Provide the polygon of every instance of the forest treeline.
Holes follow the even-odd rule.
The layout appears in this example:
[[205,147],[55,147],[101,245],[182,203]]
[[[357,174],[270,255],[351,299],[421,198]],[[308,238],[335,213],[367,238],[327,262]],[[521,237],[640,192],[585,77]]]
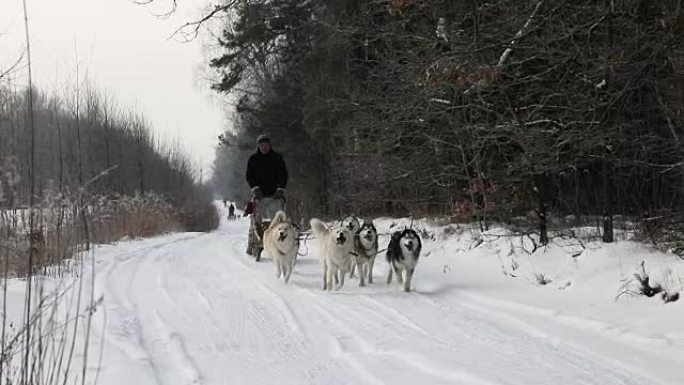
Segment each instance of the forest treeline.
[[0,252],[6,272],[29,273],[33,269],[52,265],[72,256],[76,250],[89,249],[91,244],[116,241],[124,237],[148,236],[170,231],[207,231],[217,227],[218,217],[209,188],[200,184],[196,167],[178,142],[155,137],[150,125],[139,112],[119,106],[113,98],[99,91],[91,83],[80,79],[56,93],[48,94],[33,87],[30,104],[28,89],[14,87],[9,76],[0,80],[0,232]]
[[337,216],[349,214],[446,215],[461,220],[502,220],[534,211],[541,222],[548,216],[603,216],[609,228],[615,214],[682,227],[672,216],[681,213],[684,188],[684,115],[684,21],[681,0],[570,1],[548,0],[447,1],[409,0],[361,1],[233,0],[217,3],[214,16],[221,16],[223,29],[216,42],[222,49],[209,63],[221,76],[212,88],[235,101],[235,125],[222,136],[217,152],[214,183],[221,194],[245,200],[244,165],[259,132],[270,133],[276,149],[284,154],[291,172],[288,208],[302,218],[316,213]]

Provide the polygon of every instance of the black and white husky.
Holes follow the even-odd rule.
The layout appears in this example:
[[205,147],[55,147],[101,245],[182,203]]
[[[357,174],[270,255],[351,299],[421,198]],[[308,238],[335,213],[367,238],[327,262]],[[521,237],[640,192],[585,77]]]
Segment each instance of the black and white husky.
[[338,283],[334,290],[340,289],[344,284],[344,277],[349,267],[351,255],[353,248],[353,234],[346,228],[339,226],[329,226],[320,220],[313,218],[310,222],[313,234],[316,239],[316,241],[323,266],[323,290],[331,290],[333,287],[333,280]]
[[279,278],[282,274],[286,283],[289,281],[293,268],[299,245],[295,227],[283,211],[278,211],[271,222],[268,228],[265,230],[263,238],[264,250],[271,256],[276,268],[276,277]]
[[374,261],[378,251],[378,236],[377,231],[372,221],[364,221],[355,237],[355,246],[354,250],[356,255],[352,259],[356,261],[352,266],[352,270],[350,273],[350,277],[353,275],[354,265],[357,265],[359,270],[360,286],[365,286],[365,278],[371,285],[373,282],[373,271]]
[[[404,292],[410,292],[411,280],[421,252],[422,244],[419,236],[413,229],[405,229],[402,231],[393,232],[387,250],[386,259],[389,265],[387,281],[388,286],[392,280],[393,272],[396,274],[398,283],[403,283]],[[406,277],[401,276],[404,269],[406,272]]]

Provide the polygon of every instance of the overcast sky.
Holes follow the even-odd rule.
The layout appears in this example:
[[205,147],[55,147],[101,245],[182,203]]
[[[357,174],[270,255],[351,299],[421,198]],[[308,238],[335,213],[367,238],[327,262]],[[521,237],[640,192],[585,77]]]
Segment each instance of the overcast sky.
[[[155,9],[135,4],[130,0],[27,0],[31,33],[34,83],[42,89],[50,89],[74,78],[77,55],[81,74],[87,73],[97,87],[114,95],[121,106],[131,106],[142,112],[152,124],[156,132],[163,136],[180,138],[197,163],[210,164],[217,135],[223,131],[226,123],[220,107],[212,100],[214,96],[201,81],[201,69],[204,64],[199,41],[184,44],[168,39],[175,29],[201,12],[200,6],[206,2],[199,0],[180,1],[181,8],[170,18],[162,20],[154,16]],[[4,68],[21,53],[24,39],[22,0],[0,0],[0,68]],[[166,9],[172,0],[155,0]],[[15,80],[20,84],[26,84],[26,77]]]

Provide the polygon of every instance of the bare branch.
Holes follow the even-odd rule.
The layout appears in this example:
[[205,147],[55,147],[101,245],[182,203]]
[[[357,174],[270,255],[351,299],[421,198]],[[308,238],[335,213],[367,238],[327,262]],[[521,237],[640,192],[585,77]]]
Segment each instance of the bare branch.
[[21,64],[24,60],[25,52],[22,52],[18,59],[5,70],[0,69],[0,80],[1,80],[7,76],[8,76],[13,72],[18,69]]
[[[177,9],[177,0],[172,0],[172,4],[170,9],[168,11],[160,13],[161,14],[153,14],[157,17],[162,18],[167,18],[173,14]],[[156,0],[132,0],[134,4],[141,5],[148,5],[154,2]]]
[[188,22],[174,31],[169,39],[175,38],[177,36],[181,36],[181,42],[189,42],[194,40],[199,35],[199,31],[203,24],[209,20],[227,12],[231,8],[239,1],[237,0],[231,0],[229,3],[221,5],[215,5],[213,9],[199,19],[194,21]]

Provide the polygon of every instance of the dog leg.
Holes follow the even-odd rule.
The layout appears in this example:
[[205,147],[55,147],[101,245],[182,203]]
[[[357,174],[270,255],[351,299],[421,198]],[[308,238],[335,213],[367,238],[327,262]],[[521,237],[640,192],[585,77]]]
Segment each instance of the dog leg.
[[282,271],[281,270],[281,266],[280,262],[275,259],[274,260],[276,268],[276,279],[279,279],[281,275]]
[[327,290],[328,286],[327,285],[327,277],[328,269],[327,264],[324,259],[323,266],[323,289],[324,291]]
[[337,275],[339,274],[339,283],[335,288],[336,291],[341,289],[344,285],[345,279],[345,272],[342,270],[338,270]]
[[353,278],[355,271],[357,263],[354,257],[352,257],[350,261],[350,278]]
[[374,256],[370,258],[368,268],[368,282],[369,284],[373,284],[373,268],[374,264],[375,256]]
[[359,286],[361,287],[365,287],[366,286],[365,279],[365,264],[359,264],[358,266],[360,282]]
[[409,292],[413,273],[415,268],[413,267],[406,269],[406,279],[404,283],[404,290],[405,292]]
[[403,284],[403,268],[400,268],[396,267],[395,270],[396,277],[397,283],[402,284]]
[[393,271],[393,267],[390,263],[389,266],[388,271],[387,284],[388,285],[390,285],[391,284]]
[[332,290],[333,286],[333,280],[337,279],[335,270],[333,266],[328,266],[327,275],[327,290]]
[[284,275],[285,275],[284,279],[286,284],[288,283],[292,273],[293,268],[292,270],[291,264],[290,266],[285,265],[283,268],[285,272]]

